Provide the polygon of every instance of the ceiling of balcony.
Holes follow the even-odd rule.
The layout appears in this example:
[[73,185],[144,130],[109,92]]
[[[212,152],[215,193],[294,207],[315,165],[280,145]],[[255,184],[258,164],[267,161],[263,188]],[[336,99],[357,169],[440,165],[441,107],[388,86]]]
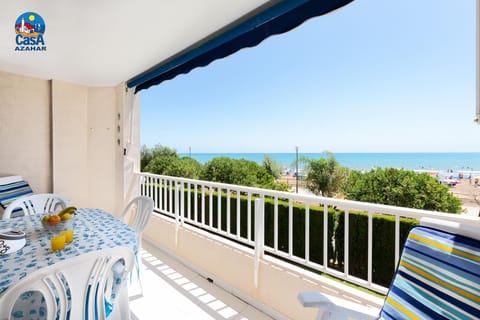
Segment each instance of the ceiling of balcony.
[[[0,70],[45,79],[57,79],[92,86],[112,86],[129,79],[145,71],[223,28],[244,16],[255,12],[259,7],[272,4],[279,1],[255,0],[203,0],[199,1],[187,0],[164,1],[156,0],[86,0],[82,1],[62,0],[35,1],[30,0],[4,0],[1,5],[0,22]],[[25,12],[34,12],[41,16],[45,23],[44,39],[47,50],[42,52],[31,51],[15,52],[16,44],[15,24],[18,17]]]

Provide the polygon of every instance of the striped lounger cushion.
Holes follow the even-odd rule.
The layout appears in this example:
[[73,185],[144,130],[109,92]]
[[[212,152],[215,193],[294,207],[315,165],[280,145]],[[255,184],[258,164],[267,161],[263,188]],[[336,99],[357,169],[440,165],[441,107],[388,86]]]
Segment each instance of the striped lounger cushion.
[[29,185],[25,180],[16,182],[0,185],[0,206],[5,209],[9,204],[18,198],[28,195],[33,194],[33,192]]
[[380,315],[380,319],[480,319],[480,241],[425,227],[417,226],[412,229],[405,245],[395,277]]

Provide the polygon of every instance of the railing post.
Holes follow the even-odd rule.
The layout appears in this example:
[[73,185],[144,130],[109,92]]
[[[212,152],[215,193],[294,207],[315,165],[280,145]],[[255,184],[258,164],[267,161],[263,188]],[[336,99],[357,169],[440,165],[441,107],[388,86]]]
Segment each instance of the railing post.
[[400,254],[400,217],[401,216],[397,215],[395,217],[395,256],[394,267],[396,267],[398,263]]
[[185,199],[184,184],[182,183],[177,186],[179,186],[179,190],[178,190],[180,198],[180,216],[182,228],[184,226],[185,214]]
[[349,232],[350,234],[349,225],[349,210],[345,210],[344,217],[344,275],[346,279],[349,275]]
[[143,196],[145,195],[144,190],[144,184],[145,176],[141,175],[140,174],[139,185],[140,195]]
[[328,212],[328,207],[325,203],[324,205],[323,216],[323,229],[324,227],[323,234],[323,271],[326,272],[327,270],[329,257],[328,254],[328,227],[328,217],[329,213]]
[[248,192],[247,201],[247,239],[250,243],[252,241],[251,232],[252,234],[251,227],[251,207],[252,193],[250,192]]
[[255,288],[258,288],[258,279],[259,275],[260,259],[263,258],[264,250],[263,251],[264,243],[264,200],[262,195],[262,199],[255,199],[255,211],[254,215],[255,223],[255,243],[254,266],[254,284]]
[[[180,191],[180,186],[179,184],[175,184],[175,190],[174,194],[175,198],[174,203],[175,223],[175,244],[178,245],[178,241],[179,223],[179,213],[180,209],[179,200],[180,196],[179,189]],[[170,188],[173,188],[173,186],[174,185],[170,184]],[[171,202],[172,198],[172,196],[170,199]]]
[[148,197],[153,198],[154,182],[153,184],[154,179],[153,177],[149,177],[148,181],[149,185]]
[[373,260],[373,216],[372,211],[368,211],[368,257],[367,276],[368,286],[372,286],[372,280]]
[[175,209],[173,205],[172,204],[173,198],[172,193],[173,193],[172,189],[174,189],[173,181],[172,179],[168,179],[168,194],[169,198],[168,207],[167,211],[170,213]]

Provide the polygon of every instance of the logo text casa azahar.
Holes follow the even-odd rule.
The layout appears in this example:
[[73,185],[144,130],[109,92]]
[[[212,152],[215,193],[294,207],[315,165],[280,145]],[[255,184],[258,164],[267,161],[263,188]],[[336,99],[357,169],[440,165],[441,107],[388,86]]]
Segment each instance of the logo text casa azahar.
[[36,13],[32,12],[25,12],[18,17],[15,23],[15,30],[16,34],[15,39],[16,44],[15,51],[46,51],[47,49],[43,35],[45,31],[45,23],[42,17]]

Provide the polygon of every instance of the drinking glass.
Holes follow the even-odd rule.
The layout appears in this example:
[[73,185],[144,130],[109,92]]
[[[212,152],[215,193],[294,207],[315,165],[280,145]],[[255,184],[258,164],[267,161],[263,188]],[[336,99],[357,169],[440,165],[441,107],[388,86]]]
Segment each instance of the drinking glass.
[[65,240],[66,242],[65,235],[63,234],[58,235],[58,236],[51,238],[51,249],[55,252],[64,249],[65,245]]

